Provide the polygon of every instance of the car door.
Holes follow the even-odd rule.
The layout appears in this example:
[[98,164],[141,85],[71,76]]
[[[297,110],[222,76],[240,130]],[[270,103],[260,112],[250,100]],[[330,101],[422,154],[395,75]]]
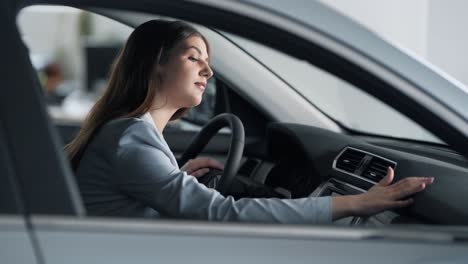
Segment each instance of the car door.
[[37,244],[31,231],[31,226],[24,214],[25,210],[17,180],[15,177],[15,172],[11,156],[8,150],[8,139],[2,123],[0,121],[0,179],[2,183],[0,186],[0,256],[5,263],[40,263],[39,259],[40,255],[36,249]]
[[13,119],[9,115],[14,108],[8,101],[21,93],[13,88],[17,85],[18,78],[21,78],[21,66],[14,63],[21,55],[21,51],[16,49],[13,51],[11,50],[18,42],[15,25],[11,22],[15,20],[11,13],[4,12],[13,8],[6,2],[1,2],[0,6],[2,30],[4,37],[1,45],[2,49],[1,53],[4,60],[0,67],[0,78],[2,81],[2,94],[0,98],[0,211],[0,257],[2,262],[7,263],[41,263],[41,256],[36,239],[32,231],[31,224],[27,215],[27,202],[22,194],[23,188],[20,177],[21,173],[20,165],[18,161],[17,149],[18,145],[16,139],[22,135],[17,135],[17,131],[12,127]]
[[[43,257],[42,263],[85,263],[89,262],[142,263],[166,262],[215,263],[263,262],[276,263],[290,262],[301,263],[312,261],[334,263],[353,261],[364,263],[425,262],[440,258],[459,260],[466,256],[466,244],[454,243],[450,236],[430,235],[422,242],[416,229],[399,232],[380,230],[348,229],[326,226],[286,226],[228,223],[211,223],[163,220],[159,221],[97,218],[85,217],[73,178],[58,142],[58,138],[45,111],[45,107],[24,48],[16,29],[14,8],[5,3],[2,9],[1,24],[13,35],[0,44],[11,74],[2,69],[2,79],[15,90],[8,90],[8,99],[2,99],[2,122],[12,136],[8,139],[14,154],[16,177],[22,184],[21,192],[27,205],[26,211],[31,222],[31,232],[37,240],[37,247]],[[175,16],[190,7],[202,12],[208,7],[179,4],[175,5],[154,1],[149,8],[152,12],[165,11]],[[139,1],[113,6],[114,1],[102,1],[102,5],[116,8],[141,9],[149,2]],[[217,10],[213,15],[219,17],[234,13]],[[235,18],[244,19],[239,13]]]

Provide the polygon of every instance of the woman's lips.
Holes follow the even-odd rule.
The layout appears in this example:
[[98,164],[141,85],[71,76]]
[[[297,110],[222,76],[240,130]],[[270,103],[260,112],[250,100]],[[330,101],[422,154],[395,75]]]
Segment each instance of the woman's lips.
[[200,82],[196,82],[195,85],[201,89],[204,90],[206,86],[206,83]]

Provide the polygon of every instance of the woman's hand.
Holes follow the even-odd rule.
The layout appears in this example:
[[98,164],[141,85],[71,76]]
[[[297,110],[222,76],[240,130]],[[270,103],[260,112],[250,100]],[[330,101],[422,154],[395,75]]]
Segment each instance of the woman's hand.
[[185,171],[188,174],[198,178],[204,175],[210,171],[210,168],[216,168],[214,169],[224,170],[224,165],[220,162],[214,159],[209,158],[205,157],[199,157],[201,158],[190,159],[187,163],[182,166],[181,170]]
[[371,188],[365,193],[357,195],[343,196],[333,197],[332,203],[333,211],[333,219],[336,219],[352,215],[359,216],[369,216],[386,210],[399,208],[407,206],[413,203],[413,199],[408,197],[425,189],[427,185],[432,184],[435,178],[431,177],[411,177],[403,179],[393,184],[394,174],[393,169],[389,167],[387,171],[387,175],[377,184]]

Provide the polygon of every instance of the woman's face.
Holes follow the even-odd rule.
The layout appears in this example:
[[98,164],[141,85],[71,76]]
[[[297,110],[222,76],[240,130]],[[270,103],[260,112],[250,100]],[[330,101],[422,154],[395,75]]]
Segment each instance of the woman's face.
[[204,91],[208,80],[213,74],[209,64],[207,49],[206,45],[202,38],[197,36],[193,36],[188,38],[174,48],[169,57],[168,61],[159,67],[159,71],[161,78],[161,86],[157,97],[163,96],[167,98],[167,105],[176,108],[189,108],[200,104],[202,97]]

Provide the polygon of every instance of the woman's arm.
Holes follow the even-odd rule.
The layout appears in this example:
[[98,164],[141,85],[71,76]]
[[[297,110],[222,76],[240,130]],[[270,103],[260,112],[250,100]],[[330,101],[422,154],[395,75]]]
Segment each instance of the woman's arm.
[[410,205],[414,200],[408,197],[425,189],[427,185],[432,184],[435,178],[430,177],[410,177],[399,181],[394,184],[391,184],[394,178],[394,172],[392,168],[388,168],[386,177],[385,177],[377,184],[370,189],[366,193],[357,195],[337,196],[332,198],[332,216],[333,220],[353,215],[356,216],[369,216],[386,210],[404,207]]
[[394,171],[389,169],[386,177],[365,194],[333,197],[314,197],[290,200],[284,199],[256,199],[244,198],[236,201],[231,197],[225,197],[216,191],[198,183],[195,178],[180,170],[172,164],[169,157],[170,151],[154,133],[149,125],[143,121],[132,124],[121,137],[114,166],[115,170],[115,180],[118,187],[123,193],[168,216],[196,219],[234,221],[268,222],[285,223],[328,223],[335,219],[353,215],[361,216],[374,214],[389,209],[401,207],[410,204],[413,200],[405,198],[424,189],[426,185],[432,183],[433,178],[407,178],[392,185]]
[[150,127],[143,122],[137,122],[129,127],[121,137],[114,165],[114,178],[116,185],[122,193],[167,216],[172,217],[209,220],[282,223],[295,224],[318,223],[331,223],[331,197],[316,197],[296,199],[256,199],[246,198],[235,200],[231,196],[225,197],[215,190],[198,183],[195,178],[180,170],[172,164],[168,155],[169,151],[154,134]]

